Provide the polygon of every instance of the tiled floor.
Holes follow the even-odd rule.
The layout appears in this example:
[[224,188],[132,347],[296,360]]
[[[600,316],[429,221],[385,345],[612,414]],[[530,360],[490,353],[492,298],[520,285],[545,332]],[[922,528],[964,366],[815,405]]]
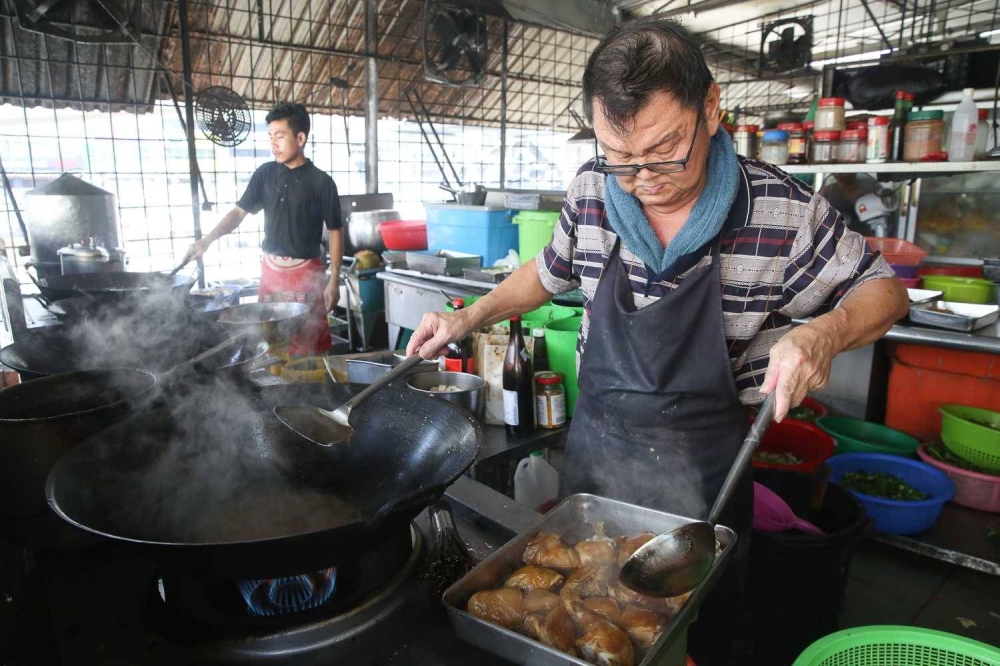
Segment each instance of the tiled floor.
[[1000,647],[1000,577],[992,576],[868,541],[860,546],[853,559],[842,618],[843,628],[875,624],[902,624],[935,629],[965,636]]

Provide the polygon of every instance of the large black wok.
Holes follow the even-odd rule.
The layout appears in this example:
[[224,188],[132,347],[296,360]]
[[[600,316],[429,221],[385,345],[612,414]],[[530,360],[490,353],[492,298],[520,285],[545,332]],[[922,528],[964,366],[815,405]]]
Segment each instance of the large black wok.
[[36,280],[37,285],[43,297],[51,302],[83,295],[122,297],[139,293],[176,291],[182,294],[189,292],[195,281],[193,277],[178,275],[170,276],[164,273],[124,272],[108,272],[106,273],[86,273],[49,277]]
[[61,459],[49,476],[46,489],[50,506],[67,521],[92,532],[135,544],[166,565],[237,578],[259,578],[300,574],[346,561],[378,548],[386,536],[405,526],[473,463],[483,438],[481,427],[468,413],[447,402],[412,392],[384,389],[351,413],[356,433],[351,442],[328,448],[316,446],[282,425],[271,411],[280,404],[312,404],[332,410],[362,387],[355,385],[288,385],[224,392],[211,379],[179,386],[172,401],[98,433]]
[[[142,294],[127,298],[100,296],[80,296],[59,300],[51,303],[43,302],[45,308],[64,323],[70,325],[84,321],[106,319],[122,316],[131,316],[149,309],[151,299]],[[164,304],[161,298],[155,299],[156,307],[165,306],[179,317],[189,320],[194,324],[202,324],[214,322],[228,305],[223,298],[204,295],[187,294],[182,297],[176,297]]]

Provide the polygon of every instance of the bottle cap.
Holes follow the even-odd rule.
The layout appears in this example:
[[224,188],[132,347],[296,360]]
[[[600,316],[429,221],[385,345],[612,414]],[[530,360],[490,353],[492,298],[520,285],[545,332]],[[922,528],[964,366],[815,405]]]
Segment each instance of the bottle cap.
[[541,327],[537,327],[533,329],[532,333],[533,337],[544,337],[545,335],[545,329]]

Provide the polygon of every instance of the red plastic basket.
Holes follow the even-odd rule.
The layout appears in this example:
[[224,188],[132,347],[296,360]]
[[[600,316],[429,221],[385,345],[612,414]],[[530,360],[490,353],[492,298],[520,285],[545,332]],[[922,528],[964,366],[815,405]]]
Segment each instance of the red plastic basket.
[[918,265],[927,253],[917,246],[902,239],[894,238],[865,237],[866,241],[873,250],[880,252],[888,263],[904,266]]
[[941,461],[926,452],[926,444],[921,444],[917,451],[921,460],[945,473],[955,485],[956,493],[952,501],[957,504],[973,509],[989,512],[1000,513],[1000,476],[996,476],[967,470]]
[[383,241],[388,250],[399,251],[411,251],[426,250],[428,246],[426,221],[422,220],[410,221],[394,220],[381,223],[378,228]]
[[766,432],[758,448],[758,452],[779,453],[790,453],[802,459],[802,463],[795,465],[780,465],[753,460],[753,467],[763,469],[775,469],[813,474],[821,464],[835,452],[835,444],[833,438],[818,427],[811,423],[794,419],[786,419],[780,423],[773,422]]
[[932,275],[940,275],[962,277],[982,278],[982,268],[978,266],[955,265],[951,266],[937,265],[920,266],[918,273],[919,276]]

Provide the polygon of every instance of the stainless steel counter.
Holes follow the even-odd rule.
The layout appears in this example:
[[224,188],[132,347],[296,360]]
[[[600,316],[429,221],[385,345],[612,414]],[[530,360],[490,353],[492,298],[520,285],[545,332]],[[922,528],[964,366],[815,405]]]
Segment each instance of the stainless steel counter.
[[[1000,322],[991,325],[972,333],[963,333],[947,330],[916,326],[907,321],[894,325],[883,338],[884,341],[926,345],[958,350],[1000,354]],[[809,322],[810,318],[792,320],[794,325],[799,325]]]

